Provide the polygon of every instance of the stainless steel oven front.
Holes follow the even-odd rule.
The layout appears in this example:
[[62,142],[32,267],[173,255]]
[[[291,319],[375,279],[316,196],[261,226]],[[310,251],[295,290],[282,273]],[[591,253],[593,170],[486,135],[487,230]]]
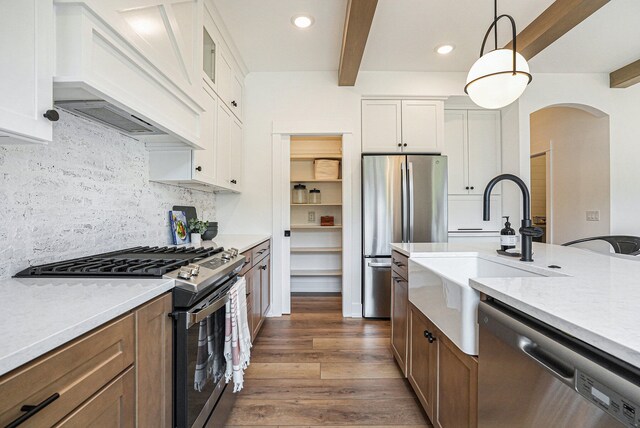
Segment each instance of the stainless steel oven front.
[[204,427],[226,386],[225,378],[226,364],[224,354],[225,332],[225,309],[229,290],[238,279],[237,275],[225,283],[195,305],[185,310],[177,310],[173,312],[175,341],[174,356],[174,406],[175,426],[181,428]]

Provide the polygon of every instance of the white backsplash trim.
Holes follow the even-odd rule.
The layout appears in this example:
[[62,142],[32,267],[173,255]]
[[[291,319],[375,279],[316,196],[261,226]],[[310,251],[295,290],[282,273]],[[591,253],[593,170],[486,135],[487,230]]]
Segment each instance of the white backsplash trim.
[[53,142],[47,145],[28,145],[0,146],[0,195],[2,218],[0,225],[0,279],[9,277],[29,266],[141,245],[165,245],[171,243],[168,214],[173,205],[195,205],[200,218],[215,221],[215,194],[171,186],[148,181],[148,153],[143,143],[121,134],[115,130],[59,110],[60,120],[53,126]]

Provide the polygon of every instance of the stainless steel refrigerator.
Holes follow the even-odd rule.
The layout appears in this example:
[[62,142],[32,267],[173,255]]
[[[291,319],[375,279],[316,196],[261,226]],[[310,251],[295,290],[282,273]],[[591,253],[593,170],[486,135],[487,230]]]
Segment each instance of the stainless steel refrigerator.
[[447,242],[447,160],[446,156],[428,155],[366,155],[362,156],[362,194],[363,256],[362,261],[363,283],[362,288],[363,316],[373,318],[386,318],[390,317],[391,293],[391,243],[404,242]]

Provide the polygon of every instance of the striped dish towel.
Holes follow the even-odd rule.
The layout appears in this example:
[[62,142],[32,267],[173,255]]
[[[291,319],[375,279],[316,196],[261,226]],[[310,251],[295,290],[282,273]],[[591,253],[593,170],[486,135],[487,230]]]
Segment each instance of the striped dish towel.
[[243,383],[244,371],[250,363],[250,356],[251,340],[248,325],[246,295],[246,281],[244,277],[240,277],[231,289],[229,293],[230,297],[226,307],[226,316],[225,347],[224,352],[227,364],[226,369],[226,381],[227,383],[233,379],[234,387],[233,392],[239,392],[243,387]]
[[198,328],[198,343],[194,381],[194,389],[200,393],[211,378],[215,384],[224,376],[223,363],[223,349],[221,349],[224,345],[223,339],[225,334],[225,315],[218,311],[200,322]]

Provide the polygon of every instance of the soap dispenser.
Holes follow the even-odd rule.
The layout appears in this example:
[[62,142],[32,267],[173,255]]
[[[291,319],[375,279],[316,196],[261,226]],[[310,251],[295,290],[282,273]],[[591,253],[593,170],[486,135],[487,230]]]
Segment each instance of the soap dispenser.
[[517,241],[516,233],[514,229],[510,227],[512,225],[509,221],[509,216],[502,216],[506,219],[504,227],[500,232],[500,237],[501,247],[502,251],[506,251],[509,249],[515,248]]

